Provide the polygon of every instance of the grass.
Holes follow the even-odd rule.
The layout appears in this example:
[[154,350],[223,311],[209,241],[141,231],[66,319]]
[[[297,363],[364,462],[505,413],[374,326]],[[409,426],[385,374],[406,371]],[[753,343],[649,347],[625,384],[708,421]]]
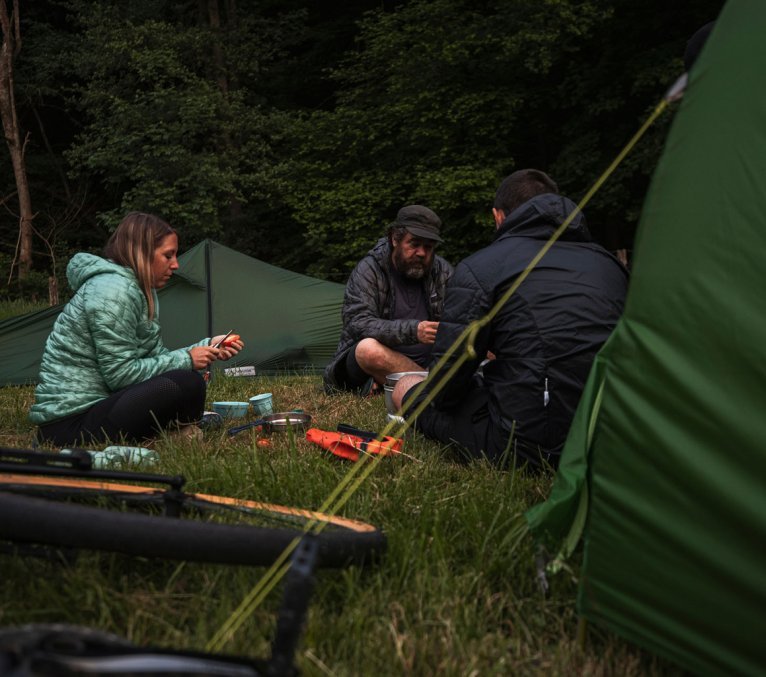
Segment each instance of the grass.
[[49,305],[38,302],[33,302],[21,300],[4,300],[0,302],[0,321],[24,314],[46,309]]
[[[376,524],[387,533],[388,549],[382,561],[371,567],[319,572],[305,630],[295,661],[306,675],[649,675],[681,674],[676,669],[608,633],[591,628],[584,646],[577,644],[576,583],[577,561],[572,562],[573,573],[552,578],[550,592],[543,597],[535,578],[534,545],[529,537],[515,538],[513,528],[520,513],[546,497],[553,478],[498,471],[482,462],[460,465],[435,444],[408,433],[404,450],[414,458],[385,458],[340,513]],[[117,634],[139,644],[201,650],[264,573],[263,569],[159,561],[84,551],[71,566],[33,558],[4,557],[0,589],[0,627],[35,622],[77,623]],[[160,457],[157,472],[185,474],[189,490],[226,494],[317,509],[352,466],[300,438],[291,445],[286,434],[273,434],[270,447],[256,446],[254,434],[244,433],[228,441],[221,431],[209,431],[202,442],[162,439],[155,445]],[[208,400],[241,400],[260,392],[273,392],[276,410],[302,408],[313,416],[312,425],[332,431],[340,421],[366,429],[381,429],[385,423],[384,398],[360,399],[347,395],[329,397],[321,391],[318,377],[298,374],[269,378],[217,378],[210,384]],[[25,416],[34,398],[32,387],[0,388],[0,445],[29,447],[33,431]],[[280,596],[278,587],[223,650],[227,653],[268,657]]]

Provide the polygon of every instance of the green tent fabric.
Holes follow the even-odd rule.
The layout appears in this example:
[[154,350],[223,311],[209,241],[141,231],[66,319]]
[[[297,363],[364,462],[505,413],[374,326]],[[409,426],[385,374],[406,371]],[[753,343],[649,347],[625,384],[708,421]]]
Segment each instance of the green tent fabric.
[[0,323],[0,385],[19,385],[36,382],[38,375],[41,359],[46,340],[63,305],[57,305],[43,310],[7,319]]
[[[253,366],[257,372],[271,372],[287,370],[316,371],[329,362],[337,345],[342,325],[341,312],[344,286],[284,270],[250,257],[210,240],[205,240],[179,257],[179,268],[167,286],[160,291],[160,320],[165,345],[171,349],[188,345],[203,337],[234,331],[242,336],[246,347],[233,360],[214,364],[213,371],[238,366]],[[62,306],[3,321],[0,325],[0,384],[22,384],[36,381],[44,345]]]
[[766,299],[762,259],[766,246],[766,67],[766,2],[729,0],[693,70],[645,204],[637,237],[633,273],[623,318],[595,362],[572,427],[549,500],[527,512],[527,523],[539,539],[566,556],[583,535],[583,558],[577,604],[581,616],[699,674],[761,674],[766,668],[766,644],[763,639],[766,580],[763,551],[766,533]]
[[[185,346],[194,341],[196,337],[220,334],[232,330],[241,335],[246,344],[245,349],[237,356],[236,364],[251,365],[260,371],[293,370],[318,370],[329,362],[337,346],[342,326],[341,314],[344,286],[288,271],[257,260],[211,241],[207,240],[186,253],[179,259],[180,268],[162,292],[160,302],[163,339],[169,348]],[[233,362],[216,364],[215,369],[233,366]]]

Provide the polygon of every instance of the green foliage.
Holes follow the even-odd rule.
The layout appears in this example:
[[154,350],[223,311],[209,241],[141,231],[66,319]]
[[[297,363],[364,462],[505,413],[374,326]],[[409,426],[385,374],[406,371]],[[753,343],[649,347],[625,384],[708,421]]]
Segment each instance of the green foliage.
[[[539,85],[566,47],[604,15],[590,3],[565,3],[474,3],[445,0],[415,0],[389,13],[370,13],[360,27],[360,50],[333,73],[341,87],[336,111],[316,114],[310,121],[313,142],[303,152],[309,157],[302,175],[309,175],[313,194],[308,204],[293,204],[297,217],[306,223],[309,241],[326,255],[315,267],[328,267],[343,254],[342,265],[361,254],[373,228],[372,210],[389,219],[404,202],[427,202],[445,221],[446,253],[455,259],[486,243],[492,235],[489,211],[497,182],[514,164],[513,154],[531,144],[522,113],[540,96]],[[365,187],[354,194],[349,187]]]
[[82,81],[79,104],[88,122],[67,155],[74,170],[98,175],[103,186],[120,201],[101,216],[112,227],[129,208],[157,212],[182,229],[185,237],[192,242],[208,236],[220,238],[228,219],[240,213],[245,205],[269,197],[276,189],[275,175],[280,162],[272,148],[285,133],[287,117],[267,109],[258,101],[257,86],[243,86],[261,73],[278,54],[275,49],[285,28],[279,21],[269,23],[250,17],[227,26],[225,38],[208,25],[184,24],[169,19],[123,16],[117,5],[81,5],[78,17],[83,30],[75,64]]
[[[9,283],[6,279],[0,289],[0,302],[15,301],[20,309],[18,313],[27,312],[22,309],[28,306],[35,307],[48,298],[48,277],[45,273],[33,270],[25,280],[12,279]],[[10,257],[0,254],[0,270],[11,269],[12,265]]]
[[[305,224],[310,247],[324,254],[311,268],[317,273],[349,268],[403,203],[426,202],[445,221],[446,253],[454,260],[487,243],[492,233],[489,210],[498,181],[513,169],[531,165],[551,172],[565,193],[578,200],[618,153],[681,70],[680,58],[686,38],[705,20],[704,9],[719,3],[699,2],[682,9],[667,3],[645,3],[561,0],[532,3],[521,0],[477,3],[464,0],[412,0],[391,11],[371,11],[360,25],[358,49],[331,73],[339,87],[337,108],[310,116],[299,152],[300,181],[310,184],[311,200],[287,198],[298,220]],[[650,133],[588,210],[596,237],[613,248],[630,245],[648,179],[659,154],[667,125],[667,118]],[[662,25],[662,33],[653,32],[649,26]]]
[[[721,0],[670,3],[659,0],[480,0],[363,0],[349,5],[288,0],[217,2],[221,25],[211,23],[207,3],[180,3],[173,0],[41,0],[21,7],[23,48],[16,61],[15,82],[36,220],[36,270],[50,269],[49,243],[57,252],[101,248],[108,232],[128,208],[157,211],[181,229],[184,247],[208,236],[275,264],[341,281],[405,203],[426,203],[443,218],[447,242],[441,251],[453,262],[489,242],[493,229],[489,211],[498,180],[516,168],[533,166],[549,171],[572,199],[580,199],[635,132],[682,69],[681,58],[688,36],[719,12]],[[586,209],[591,230],[608,248],[630,247],[648,183],[673,112],[659,120]],[[11,257],[18,230],[12,170],[7,155],[0,156],[0,185],[8,210],[0,213],[1,252]]]

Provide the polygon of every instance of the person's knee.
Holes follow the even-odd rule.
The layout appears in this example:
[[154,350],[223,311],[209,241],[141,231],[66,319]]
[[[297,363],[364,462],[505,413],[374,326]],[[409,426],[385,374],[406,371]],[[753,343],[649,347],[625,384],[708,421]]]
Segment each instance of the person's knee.
[[385,365],[386,353],[391,350],[375,339],[371,338],[364,338],[356,345],[355,352],[355,358],[360,367],[367,373],[370,373],[381,368]]
[[187,369],[171,370],[162,374],[165,378],[169,379],[178,386],[179,389],[189,397],[200,396],[204,397],[206,393],[206,384],[202,375],[198,371]]

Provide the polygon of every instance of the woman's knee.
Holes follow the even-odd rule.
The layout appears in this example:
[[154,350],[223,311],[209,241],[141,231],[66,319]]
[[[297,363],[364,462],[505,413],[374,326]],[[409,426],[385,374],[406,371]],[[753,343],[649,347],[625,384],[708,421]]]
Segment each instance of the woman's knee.
[[206,390],[206,384],[202,375],[198,372],[194,370],[184,369],[178,369],[163,373],[159,378],[165,378],[170,380],[178,386],[181,390],[189,395],[196,394],[200,394],[204,397]]
[[205,380],[201,374],[193,370],[173,370],[157,376],[157,387],[154,395],[155,399],[160,393],[164,393],[161,397],[165,400],[161,406],[168,411],[175,412],[179,415],[188,418],[199,417],[204,408],[204,404],[207,394]]

